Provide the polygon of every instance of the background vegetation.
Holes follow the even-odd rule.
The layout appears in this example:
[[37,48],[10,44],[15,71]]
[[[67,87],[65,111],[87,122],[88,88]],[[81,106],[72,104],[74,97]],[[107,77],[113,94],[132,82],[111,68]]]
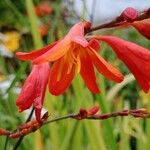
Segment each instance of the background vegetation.
[[[68,14],[63,1],[57,0],[49,0],[48,3],[53,12],[47,15],[37,16],[34,10],[36,6],[43,2],[42,0],[30,0],[4,0],[0,2],[0,128],[5,128],[9,130],[13,130],[20,124],[24,122],[29,112],[19,113],[15,104],[16,98],[23,83],[30,71],[30,63],[20,61],[15,58],[15,51],[30,51],[39,48],[64,36],[66,32],[70,29],[72,21],[68,21],[67,16],[77,19],[78,18],[74,13],[74,11],[71,6],[68,6],[71,10]],[[54,123],[44,126],[39,130],[25,137],[19,148],[21,150],[28,150],[29,148],[35,150],[142,150],[150,150],[150,120],[138,119],[131,117],[117,118],[101,121],[89,121],[85,120],[81,121],[71,120],[66,120]],[[144,107],[150,109],[150,95],[143,93],[132,76],[122,62],[118,60],[112,52],[111,48],[102,43],[101,55],[118,67],[126,76],[125,81],[121,84],[116,84],[103,78],[100,74],[97,74],[98,83],[101,88],[101,94],[94,95],[87,89],[78,75],[75,78],[72,85],[64,95],[56,97],[51,95],[47,91],[44,106],[50,113],[50,119],[67,114],[67,113],[76,112],[81,108],[88,108],[95,105],[99,105],[102,113],[118,111],[126,108],[129,109],[140,108]],[[132,28],[128,29],[122,29],[102,31],[99,34],[112,34],[137,43],[145,47],[150,48],[150,43]],[[11,150],[16,142],[16,139],[8,139],[5,137],[0,137],[0,149]],[[84,19],[85,10],[83,9],[82,19]],[[43,32],[41,25],[46,26]],[[5,40],[6,37],[11,39],[8,41]]]

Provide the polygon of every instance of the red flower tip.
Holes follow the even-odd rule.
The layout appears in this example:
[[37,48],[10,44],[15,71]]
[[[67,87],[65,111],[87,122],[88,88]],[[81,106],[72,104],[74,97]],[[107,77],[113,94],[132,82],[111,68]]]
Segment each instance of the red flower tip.
[[76,119],[81,120],[96,114],[99,110],[99,107],[98,106],[94,106],[93,108],[87,110],[82,108],[81,108],[79,112],[75,118]]
[[132,21],[136,20],[137,16],[138,18],[138,14],[137,10],[131,7],[129,7],[124,10],[119,18],[120,19],[124,21],[130,22],[134,22]]
[[38,121],[42,120],[40,119],[41,111],[44,99],[46,87],[47,85],[49,73],[49,64],[47,63],[43,63],[45,64],[35,65],[34,65],[30,74],[26,80],[22,88],[21,92],[16,101],[16,105],[19,107],[19,111],[21,112],[31,107],[32,103],[35,109],[35,113],[37,121]]
[[99,107],[98,106],[94,106],[94,107],[88,110],[88,116],[94,115],[99,111]]
[[150,39],[150,19],[148,19],[141,21],[137,21],[131,24],[131,25],[137,29],[140,33],[148,39]]
[[145,92],[147,93],[150,89],[150,51],[147,49],[133,43],[128,41],[123,40],[119,38],[112,36],[96,36],[97,39],[102,40],[106,42],[110,45],[117,55],[126,65],[133,74],[140,85],[144,91]]

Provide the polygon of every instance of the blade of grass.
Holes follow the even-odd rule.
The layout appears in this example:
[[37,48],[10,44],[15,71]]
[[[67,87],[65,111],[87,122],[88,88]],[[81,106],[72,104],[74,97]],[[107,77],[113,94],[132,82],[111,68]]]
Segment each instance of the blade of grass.
[[[89,141],[91,148],[91,149],[95,150],[94,149],[96,150],[99,149],[106,150],[106,146],[104,142],[102,131],[101,123],[100,121],[96,122],[98,121],[88,121],[84,122],[84,123],[86,130],[88,138],[89,136]],[[86,92],[85,91],[86,95],[84,96],[86,100],[87,98],[88,100],[85,104],[84,102],[84,107],[87,108],[89,108],[93,106],[94,105],[93,96],[91,93],[91,92],[86,89],[85,88]]]
[[[79,76],[76,76],[76,77],[73,82],[73,87],[75,95],[75,100],[76,98],[74,110],[77,111],[81,105],[82,104],[83,92],[83,86],[79,80]],[[69,148],[70,142],[71,137],[74,135],[74,132],[78,124],[78,121],[75,120],[75,121],[70,122],[68,130],[66,131],[66,135],[64,141],[63,139],[61,150],[65,150]]]
[[[129,122],[129,118],[127,117],[125,118],[117,118],[119,119],[118,123],[120,128],[120,139],[121,139],[119,143],[119,150],[130,150],[130,136],[131,135],[127,134],[126,130],[128,122]],[[129,109],[129,103],[124,101],[121,101],[121,107],[120,110],[124,104],[124,108]]]
[[[52,146],[51,144],[52,148],[52,149],[57,150],[61,149],[60,148],[60,144],[61,140],[60,142],[61,139],[59,137],[59,131],[58,129],[59,125],[57,122],[55,123],[48,125],[50,137],[49,139],[51,140]],[[48,93],[48,90],[46,93],[45,101],[45,105],[47,109],[48,109],[50,113],[54,113],[55,112],[55,108],[54,104],[58,102],[56,101],[59,101],[59,97],[52,96],[52,95]]]
[[47,42],[48,43],[54,42],[55,40],[55,39],[54,35],[56,34],[54,34],[56,29],[57,29],[58,26],[60,21],[61,14],[60,10],[61,12],[60,7],[61,7],[60,4],[62,4],[57,2],[56,4],[52,5],[52,6],[54,9],[55,13],[53,22],[48,35]]
[[29,63],[24,62],[22,63],[21,63],[18,71],[16,72],[15,77],[11,83],[9,87],[6,92],[6,93],[10,93],[8,92],[13,88],[15,84],[21,77],[21,75],[25,73],[26,68],[28,64]]
[[40,34],[39,35],[38,24],[38,19],[35,13],[34,8],[33,1],[31,0],[26,0],[26,4],[27,10],[29,17],[29,19],[31,27],[31,32],[32,34],[35,47],[35,48],[39,48],[43,46],[42,40]]
[[98,122],[92,121],[86,121],[85,120],[84,125],[86,129],[87,135],[89,139],[89,146],[90,146],[92,150],[106,150],[106,148],[104,144],[103,138],[101,137],[103,137],[101,133],[99,127],[100,129],[100,126]]
[[72,146],[72,150],[78,150],[83,149],[83,137],[84,139],[83,133],[82,126],[83,128],[83,123],[82,122],[78,122],[78,125],[75,133],[74,134],[74,138],[72,139],[73,141],[72,145],[76,145],[74,146]]
[[[104,133],[103,135],[106,143],[110,143],[108,144],[107,145],[108,150],[117,150],[117,146],[114,134],[113,133],[113,129],[111,121],[111,119],[107,120],[105,120],[102,122],[102,126],[104,131],[103,133]],[[96,94],[96,98],[99,103],[101,110],[102,113],[106,113],[111,111],[110,110],[109,105],[111,104],[108,104],[106,100],[108,99],[106,99],[105,90],[105,86],[103,78],[101,77],[100,81],[101,89],[101,93],[97,95]]]
[[[149,150],[150,148],[150,141],[149,143],[150,135],[150,120],[148,119],[146,119],[146,133],[147,137],[146,150]],[[147,94],[148,103],[147,108],[149,111],[150,109],[150,94]]]
[[4,1],[6,4],[12,11],[19,21],[23,26],[27,25],[28,21],[27,23],[27,20],[22,13],[19,12],[17,8],[12,1],[8,0],[4,0]]
[[34,137],[35,143],[39,143],[37,144],[35,144],[35,150],[44,150],[44,145],[42,140],[42,136],[41,135],[40,130],[39,130],[35,132]]

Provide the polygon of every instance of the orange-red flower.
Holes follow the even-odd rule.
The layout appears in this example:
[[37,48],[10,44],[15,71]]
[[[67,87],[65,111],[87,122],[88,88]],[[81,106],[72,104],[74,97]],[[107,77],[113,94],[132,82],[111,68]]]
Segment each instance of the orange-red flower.
[[145,48],[142,47],[131,42],[123,40],[119,38],[112,36],[94,36],[94,38],[98,39],[98,40],[107,42],[112,48],[120,59],[124,62],[133,74],[138,82],[141,86],[144,91],[147,92],[149,91],[150,87],[150,51]]
[[53,10],[51,6],[50,6],[48,2],[44,1],[46,2],[41,3],[36,6],[35,7],[35,12],[37,16],[50,15],[51,14]]
[[45,92],[48,80],[49,72],[49,64],[47,63],[42,63],[44,64],[37,65],[33,65],[33,66],[32,70],[30,74],[26,80],[23,86],[20,94],[17,99],[16,104],[19,108],[20,113],[21,112],[31,107],[32,103],[35,109],[36,120],[40,121],[41,111],[43,105],[44,95],[45,97]]
[[73,26],[67,35],[62,39],[50,45],[49,45],[42,49],[29,53],[20,53],[22,52],[17,53],[17,55],[20,59],[25,60],[33,60],[33,64],[38,64],[48,62],[54,62],[53,66],[51,68],[49,79],[49,89],[52,94],[57,95],[62,94],[69,86],[74,77],[76,69],[79,72],[83,79],[86,85],[89,89],[91,91],[94,93],[98,93],[99,89],[96,82],[96,79],[93,66],[95,66],[99,72],[109,79],[110,79],[116,82],[121,82],[123,79],[123,75],[114,67],[110,64],[105,61],[97,52],[99,49],[99,43],[94,38],[89,40],[88,41],[85,37],[85,33],[91,26],[92,25],[88,22],[80,22]]

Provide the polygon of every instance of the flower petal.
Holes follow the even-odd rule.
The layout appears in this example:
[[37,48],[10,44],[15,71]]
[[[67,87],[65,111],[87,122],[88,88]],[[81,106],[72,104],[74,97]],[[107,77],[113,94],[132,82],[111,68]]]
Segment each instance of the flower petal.
[[98,71],[102,74],[107,78],[116,82],[122,82],[124,78],[122,74],[121,74],[119,70],[118,70],[113,66],[109,63],[108,63],[99,55],[98,54],[94,49],[90,48],[89,51],[90,56],[92,60],[92,61],[96,67]]
[[88,22],[81,22],[76,24],[70,29],[70,30],[68,34],[64,37],[64,39],[60,41],[52,48],[50,49],[52,50],[48,51],[34,60],[33,63],[36,64],[37,64],[49,61],[54,61],[62,57],[65,53],[71,49],[75,48],[74,47],[73,42],[82,46],[85,47],[89,44],[88,43],[85,38],[84,36],[85,34],[85,30],[89,28],[90,28],[91,24]]
[[30,108],[31,104],[32,106],[33,99],[35,99],[36,95],[34,91],[36,86],[36,81],[35,72],[36,68],[34,66],[32,70],[32,71],[26,80],[18,97],[16,101],[16,105],[19,107],[19,111],[22,111],[27,109]]
[[82,21],[84,22],[80,22],[76,24],[71,28],[69,32],[66,36],[67,38],[72,39],[70,40],[84,47],[86,47],[88,44],[88,42],[85,38],[85,31],[89,29],[91,27],[91,23],[90,22]]
[[37,121],[40,121],[41,116],[41,112],[43,105],[44,98],[47,84],[48,83],[49,71],[50,73],[49,64],[47,63],[43,63],[45,64],[37,65],[37,68],[38,66],[36,74],[37,78],[37,80],[36,87],[34,92],[36,92],[36,97],[33,102],[34,107],[35,109],[35,113]]
[[47,83],[48,82],[49,70],[49,64],[47,63],[39,65],[34,65],[32,70],[29,76],[25,82],[22,89],[20,94],[17,99],[16,103],[19,108],[20,112],[21,111],[28,109],[33,103],[34,105],[35,111],[37,120],[40,121],[40,115],[43,104],[44,97]]
[[55,42],[46,46],[43,48],[27,53],[25,52],[17,52],[16,54],[17,58],[19,58],[21,60],[32,60],[36,58],[50,50],[51,50],[51,48],[55,46],[59,41]]
[[90,40],[88,46],[89,47],[93,48],[94,50],[99,51],[100,50],[100,46],[99,41],[93,38],[93,39]]
[[60,58],[70,49],[72,45],[71,46],[71,41],[69,39],[65,38],[63,39],[57,43],[57,44],[48,51],[42,55],[33,60],[33,64],[38,64],[50,61],[54,61]]
[[148,39],[150,39],[150,19],[146,19],[148,20],[141,21],[137,21],[133,23],[132,22],[132,26],[136,28],[140,33]]
[[[129,58],[130,59],[127,59],[124,61],[125,63],[134,75],[136,79],[141,86],[144,92],[147,93],[149,91],[150,87],[150,76],[149,78],[144,75],[141,71],[136,68],[138,67],[134,67],[138,64],[131,62],[133,61]],[[144,80],[142,79],[144,76]]]
[[124,62],[131,71],[141,86],[144,91],[147,92],[150,88],[150,51],[140,46],[128,41],[123,40],[119,38],[111,36],[98,36],[99,39],[104,41],[108,43],[113,49],[116,53],[119,58]]
[[96,82],[96,79],[93,66],[92,62],[87,52],[86,54],[83,50],[81,53],[80,51],[81,66],[81,68],[80,73],[86,85],[90,91],[94,93],[98,93],[100,92]]
[[55,62],[52,67],[50,72],[49,83],[49,90],[51,94],[52,92],[52,94],[57,96],[58,95],[63,94],[67,88],[68,88],[71,83],[72,79],[73,80],[75,73],[75,66],[74,64],[70,65],[64,58],[61,58],[61,59]]

